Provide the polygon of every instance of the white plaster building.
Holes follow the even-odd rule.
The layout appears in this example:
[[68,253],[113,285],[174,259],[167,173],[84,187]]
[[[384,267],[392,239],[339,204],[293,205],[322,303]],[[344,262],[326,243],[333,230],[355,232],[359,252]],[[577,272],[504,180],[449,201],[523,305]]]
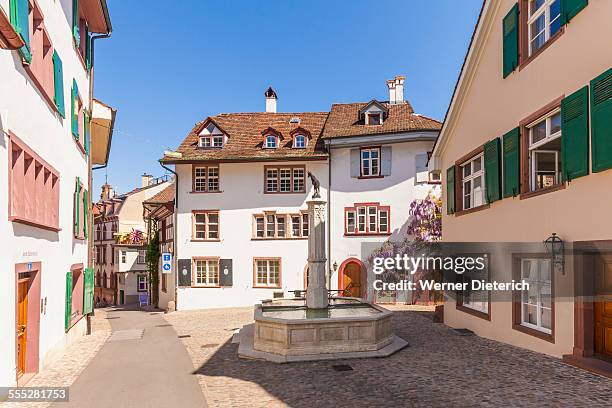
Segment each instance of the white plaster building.
[[[413,199],[425,196],[432,186],[428,184],[426,161],[440,124],[434,120],[414,114],[411,105],[403,101],[403,77],[392,81],[393,101],[334,105],[331,112],[276,113],[277,95],[271,88],[266,91],[266,112],[223,114],[212,116],[197,124],[175,152],[166,152],[161,165],[175,165],[177,185],[174,221],[174,273],[165,277],[170,287],[177,281],[176,306],[178,310],[252,305],[266,298],[294,295],[290,291],[306,289],[308,220],[305,212],[314,188],[306,173],[311,172],[320,183],[320,195],[328,202],[329,250],[330,289],[338,289],[338,271],[350,273],[352,260],[364,274],[361,285],[367,285],[363,263],[368,255],[359,246],[364,242],[382,242],[402,229],[408,217],[408,206]],[[376,208],[376,230],[345,232],[345,211],[357,203],[380,203]],[[174,294],[168,288],[160,297],[160,308],[173,307]],[[360,159],[366,146],[374,157],[367,174]],[[332,179],[332,190],[328,192],[330,174]],[[365,290],[354,295],[366,296]]]
[[[146,251],[146,225],[143,216],[143,203],[165,189],[170,183],[167,177],[154,178],[147,174],[143,174],[141,186],[121,195],[115,195],[111,186],[106,183],[102,186],[101,196],[94,209],[94,239],[95,261],[94,265],[96,286],[94,296],[96,304],[112,304],[119,305],[138,302],[139,293],[148,292],[147,266],[145,257]],[[140,231],[143,239],[135,241],[129,235],[135,231]]]
[[[0,287],[2,291],[0,298],[0,343],[3,349],[0,364],[0,386],[24,385],[34,374],[62,355],[66,345],[86,332],[86,315],[91,309],[93,290],[93,275],[88,258],[88,238],[90,234],[90,203],[89,190],[92,164],[105,164],[113,126],[97,129],[95,138],[89,122],[97,113],[92,113],[93,55],[95,39],[109,36],[111,25],[105,0],[70,1],[0,0],[0,176],[0,207],[5,215],[0,217],[0,245],[7,250],[0,258]],[[92,160],[91,152],[95,149],[104,160]],[[104,133],[108,142],[99,144]]]

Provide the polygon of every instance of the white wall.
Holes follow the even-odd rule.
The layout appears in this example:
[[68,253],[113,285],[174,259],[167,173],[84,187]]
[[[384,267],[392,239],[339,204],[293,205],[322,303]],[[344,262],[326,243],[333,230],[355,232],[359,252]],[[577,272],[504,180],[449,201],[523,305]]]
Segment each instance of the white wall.
[[[312,194],[311,183],[307,180],[307,192],[298,194],[264,194],[264,165],[273,165],[281,163],[221,163],[219,168],[221,193],[191,193],[192,179],[191,165],[177,165],[179,185],[177,243],[175,260],[201,256],[219,257],[223,259],[233,259],[233,286],[226,288],[179,288],[177,310],[237,306],[248,306],[273,296],[273,292],[283,290],[288,297],[287,290],[304,289],[303,275],[307,260],[307,239],[291,240],[252,241],[252,216],[266,210],[275,210],[279,213],[294,213],[307,208],[305,203]],[[191,242],[192,213],[194,209],[201,210],[220,209],[220,242]],[[282,289],[253,289],[253,257],[281,257]],[[327,164],[323,161],[305,163],[306,171],[310,171],[321,181],[321,197],[326,198],[327,172]],[[299,165],[303,162],[285,162],[281,164]],[[170,293],[174,277],[167,285]]]
[[[65,274],[73,263],[87,263],[87,252],[86,241],[73,240],[73,194],[76,176],[80,178],[87,189],[87,162],[75,143],[71,134],[70,109],[72,79],[76,79],[83,102],[87,108],[89,97],[88,77],[72,45],[71,25],[59,2],[39,1],[38,3],[45,18],[45,25],[53,46],[62,57],[64,77],[64,100],[67,116],[64,120],[51,109],[24,69],[17,51],[1,50],[0,55],[0,142],[0,207],[3,214],[0,218],[0,247],[5,248],[5,253],[0,258],[0,286],[2,290],[0,298],[0,342],[3,352],[0,361],[0,386],[10,386],[15,384],[16,371],[15,352],[15,263],[42,262],[41,299],[47,299],[46,312],[40,315],[40,339],[39,358],[44,361],[49,350],[54,350],[53,355],[58,355],[66,339],[73,337],[64,333]],[[60,185],[59,220],[61,231],[56,233],[20,224],[8,222],[6,214],[8,203],[7,178],[9,141],[8,130],[13,132],[32,149],[60,173]],[[7,0],[0,0],[0,5],[6,14],[10,14]]]
[[[438,192],[440,187],[427,184],[416,184],[415,179],[416,169],[415,156],[431,150],[433,142],[415,141],[390,144],[392,153],[391,175],[382,178],[362,179],[350,177],[350,151],[352,147],[332,148],[331,153],[331,166],[332,170],[331,183],[331,247],[328,264],[340,266],[345,259],[352,258],[360,259],[367,265],[367,258],[373,250],[388,239],[402,240],[406,235],[410,204],[414,199],[423,198],[431,191]],[[351,207],[356,203],[366,202],[378,202],[384,206],[390,206],[390,236],[355,237],[345,236],[344,207]],[[338,289],[338,270],[331,274],[331,289]],[[368,281],[368,300],[373,300],[373,289]]]

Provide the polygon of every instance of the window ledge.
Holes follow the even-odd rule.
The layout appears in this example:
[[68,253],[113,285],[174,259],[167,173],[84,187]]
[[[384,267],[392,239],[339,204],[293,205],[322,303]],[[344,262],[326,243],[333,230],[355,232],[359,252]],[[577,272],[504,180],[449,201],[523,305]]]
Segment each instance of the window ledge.
[[513,329],[523,333],[529,335],[539,338],[539,339],[553,343],[555,342],[554,338],[554,334],[548,334],[541,331],[524,326],[523,325],[514,323],[513,325]]
[[282,286],[254,286],[251,288],[256,289],[282,289]]
[[283,195],[290,194],[304,194],[307,192],[305,191],[298,191],[280,192],[269,192],[264,190],[264,194],[285,194]]
[[217,285],[192,285],[189,287],[194,288],[201,288],[206,289],[217,288],[221,288],[221,286]]
[[489,313],[482,312],[457,303],[456,305],[456,309],[463,312],[482,319],[489,321],[491,321],[490,311]]
[[476,212],[490,208],[490,204],[485,204],[465,210],[463,210],[455,212],[455,216],[461,216]]
[[383,175],[377,175],[375,176],[359,176],[356,178],[361,179],[378,179],[386,177]]
[[549,47],[553,43],[563,34],[565,30],[565,26],[562,26],[559,31],[552,36],[543,46],[534,53],[526,58],[520,62],[518,69],[519,72],[524,69],[527,65],[535,59]]
[[55,232],[59,232],[62,230],[58,226],[54,226],[40,223],[36,221],[28,219],[24,217],[16,216],[9,216],[9,221],[23,224]]
[[520,198],[521,200],[526,199],[537,196],[565,189],[566,187],[564,183],[560,184],[546,188],[534,191],[530,191],[526,192],[520,194]]
[[222,190],[212,191],[193,191],[193,190],[188,193],[193,194],[210,194],[223,193],[223,191]]
[[253,237],[252,236],[251,241],[272,241],[291,240],[306,240],[309,238],[306,236],[304,237]]
[[193,238],[189,241],[194,242],[221,242],[221,239],[193,239]]
[[391,234],[391,232],[387,232],[385,233],[346,233],[345,232],[344,237],[366,237],[370,236],[374,237],[381,236],[390,236]]

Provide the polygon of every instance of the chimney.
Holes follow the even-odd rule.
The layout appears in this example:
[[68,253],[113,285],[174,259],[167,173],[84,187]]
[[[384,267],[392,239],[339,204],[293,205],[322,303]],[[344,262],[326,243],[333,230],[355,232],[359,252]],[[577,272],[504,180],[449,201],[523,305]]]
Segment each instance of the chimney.
[[141,176],[142,183],[142,187],[147,187],[151,184],[153,177],[152,175],[145,173]]
[[398,75],[393,79],[387,81],[387,85],[389,89],[389,104],[399,104],[404,103],[404,96],[403,92],[404,90],[404,86],[405,76]]
[[271,113],[276,113],[277,111],[277,95],[276,93],[271,86],[266,90],[265,94],[266,100],[266,112]]
[[112,186],[107,183],[105,183],[101,188],[101,193],[100,197],[102,200],[109,199],[113,197],[113,190]]

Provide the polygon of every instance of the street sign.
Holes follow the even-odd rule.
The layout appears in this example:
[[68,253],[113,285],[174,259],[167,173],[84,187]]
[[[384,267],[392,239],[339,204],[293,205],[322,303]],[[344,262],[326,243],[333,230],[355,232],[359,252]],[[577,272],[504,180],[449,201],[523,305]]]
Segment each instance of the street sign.
[[169,274],[171,273],[172,265],[172,254],[167,252],[163,252],[165,253],[162,253],[162,273]]

